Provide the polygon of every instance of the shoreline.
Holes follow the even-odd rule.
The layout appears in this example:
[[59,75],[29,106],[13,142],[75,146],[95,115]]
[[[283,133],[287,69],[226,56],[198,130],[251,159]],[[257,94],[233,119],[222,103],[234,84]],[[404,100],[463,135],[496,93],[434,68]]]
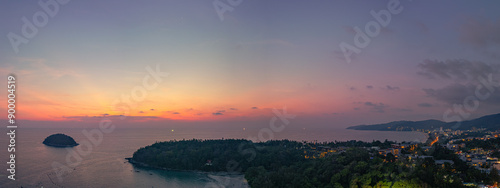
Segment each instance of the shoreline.
[[233,173],[221,171],[222,172],[211,172],[196,170],[183,170],[175,169],[160,167],[152,166],[144,163],[138,162],[133,160],[133,158],[125,158],[129,163],[133,165],[137,165],[138,167],[149,168],[160,170],[179,172],[185,172],[201,174],[205,175],[209,178],[213,180],[218,184],[222,185],[224,187],[228,186],[226,185],[231,185],[231,187],[235,187],[250,188],[248,181],[243,173]]
[[[420,133],[426,136],[425,140],[428,140],[430,138],[429,133],[427,133],[419,131],[403,131],[387,130],[369,130],[361,129],[363,130],[357,129],[352,129],[346,128],[347,130],[362,131],[369,131],[386,132],[403,132],[416,133]],[[425,143],[427,141],[421,141],[421,143]]]
[[140,167],[144,167],[149,168],[161,170],[171,171],[182,172],[191,172],[195,173],[211,175],[226,176],[244,176],[244,173],[233,173],[222,171],[217,171],[209,172],[211,171],[192,170],[186,170],[176,169],[161,167],[153,166],[140,162],[134,161],[133,158],[125,158],[128,162],[134,165],[136,165]]
[[73,145],[65,145],[59,144],[45,143],[41,143],[47,146],[59,148],[74,147],[78,146],[79,144],[77,143]]

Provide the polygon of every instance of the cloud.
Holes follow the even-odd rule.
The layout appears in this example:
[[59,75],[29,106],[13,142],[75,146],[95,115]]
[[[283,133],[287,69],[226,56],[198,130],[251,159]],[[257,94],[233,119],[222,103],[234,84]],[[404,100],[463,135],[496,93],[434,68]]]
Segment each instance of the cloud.
[[481,75],[495,74],[499,72],[499,68],[498,65],[489,65],[482,62],[472,62],[467,60],[459,59],[455,59],[451,60],[442,61],[434,60],[425,60],[417,66],[422,70],[416,73],[425,76],[431,79],[437,79],[439,78],[447,80],[460,81],[472,81],[477,79]]
[[103,118],[107,118],[114,119],[118,118],[122,119],[125,118],[132,121],[143,121],[157,119],[162,119],[161,117],[155,116],[129,116],[119,115],[93,116],[84,115],[80,116],[62,116],[62,118],[70,120],[85,121],[90,120],[88,121],[96,120],[100,120]]
[[224,115],[223,112],[224,114],[225,110],[219,110],[211,114],[216,115]]
[[468,96],[473,95],[474,86],[472,84],[466,85],[464,85],[459,83],[455,83],[438,89],[423,89],[423,91],[428,95],[426,96],[432,97],[438,100],[443,101],[450,104],[458,103],[462,103],[464,99]]
[[382,103],[374,104],[376,103],[369,102],[365,102],[364,105],[370,107],[372,111],[382,113],[386,112],[385,111],[385,110],[388,106]]
[[229,108],[229,110],[234,110],[235,111],[239,109],[235,108]]
[[432,107],[433,105],[429,103],[419,103],[418,106],[421,107]]
[[139,111],[139,113],[144,113],[144,111]]
[[103,116],[108,116],[110,114],[106,113],[103,113],[105,114],[99,114]]
[[[476,89],[478,88],[478,84],[474,84],[470,83],[466,84],[455,83],[438,89],[422,89],[428,96],[449,104],[463,104],[466,98],[472,96],[472,97],[476,96]],[[488,98],[484,99],[488,102],[482,104],[496,105],[500,105],[500,92],[498,92],[499,87],[496,87],[495,92],[489,92],[487,88],[483,87],[479,92],[483,95],[490,94]]]
[[500,19],[496,20],[496,22],[488,19],[470,19],[462,25],[459,31],[460,35],[460,40],[464,42],[472,45],[478,47],[487,47],[493,45],[500,45]]
[[373,86],[371,85],[367,85],[366,88],[369,89],[373,89]]
[[181,114],[179,112],[175,111],[164,111],[170,114]]
[[459,29],[459,37],[460,41],[473,47],[472,49],[477,51],[485,56],[496,59],[500,59],[500,55],[498,52],[500,49],[500,19],[495,20],[484,18],[478,17],[480,18],[470,18],[464,22]]
[[398,111],[399,112],[413,112],[413,110],[412,109],[404,108],[395,108],[394,110]]
[[85,75],[80,74],[74,70],[63,68],[56,64],[48,64],[46,59],[37,58],[21,57],[16,57],[15,59],[17,64],[15,69],[10,71],[18,72],[17,73],[24,76],[48,76],[48,78],[60,78],[64,76],[81,77]]
[[150,109],[150,111],[155,111],[155,109]]
[[437,89],[422,89],[427,95],[428,96],[447,103],[452,104],[461,104],[467,96],[474,96],[474,89],[476,88],[475,85],[471,84],[466,84],[466,85],[458,83],[456,83]]
[[472,97],[476,96],[476,91],[479,87],[479,92],[484,95],[489,94],[489,96],[485,100],[489,101],[484,105],[493,105],[500,104],[500,92],[497,92],[497,89],[500,89],[500,85],[496,79],[500,70],[498,65],[490,65],[482,62],[476,61],[475,62],[461,59],[449,60],[444,61],[430,60],[426,60],[417,66],[422,70],[418,74],[423,75],[431,79],[439,79],[452,81],[452,83],[440,88],[425,88],[421,89],[426,93],[427,96],[446,103],[449,104],[463,104],[465,99],[472,96]]
[[350,87],[349,90],[354,91],[357,89],[354,87]]
[[401,89],[397,86],[393,86],[387,85],[386,88],[383,88],[390,91],[397,91]]
[[260,109],[257,107],[251,107],[251,109]]

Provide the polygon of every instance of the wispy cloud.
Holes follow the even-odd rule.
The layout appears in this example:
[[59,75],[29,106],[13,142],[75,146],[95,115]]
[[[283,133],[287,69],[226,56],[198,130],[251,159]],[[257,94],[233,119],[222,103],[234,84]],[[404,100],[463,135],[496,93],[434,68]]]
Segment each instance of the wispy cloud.
[[429,103],[419,103],[418,106],[421,107],[432,107],[433,105]]
[[102,114],[98,116],[81,115],[79,116],[62,116],[63,119],[71,120],[76,121],[98,121],[102,119],[103,118],[114,119],[118,119],[118,118],[122,119],[126,119],[130,121],[143,121],[156,120],[163,119],[163,118],[156,116],[134,116],[114,115],[108,115]]
[[394,110],[398,112],[413,112],[413,110],[408,108],[395,108],[390,110]]
[[492,45],[500,45],[500,18],[495,21],[490,19],[486,19],[470,19],[463,24],[460,29],[460,39],[464,42],[479,47],[486,47]]
[[211,114],[214,115],[224,115],[223,112],[224,114],[225,110],[219,110]]
[[63,67],[58,67],[54,65],[49,66],[46,59],[40,58],[17,57],[16,56],[15,60],[17,64],[11,71],[15,72],[20,75],[27,76],[37,76],[37,77],[46,75],[52,78],[59,78],[63,76],[67,75],[75,77],[80,77],[85,76],[72,69],[62,68]]
[[[454,60],[439,61],[435,60],[426,60],[418,66],[421,70],[418,74],[423,75],[430,79],[438,79],[451,81],[451,83],[440,88],[425,88],[421,89],[426,93],[427,96],[449,104],[462,104],[465,98],[469,96],[475,96],[475,93],[478,86],[482,84],[479,78],[481,77],[486,80],[491,75],[493,79],[491,84],[496,84],[495,77],[499,75],[500,70],[498,65],[492,65],[477,61],[472,61],[461,59],[456,59]],[[488,99],[488,103],[484,103],[485,105],[500,104],[500,92],[493,92]]]
[[427,95],[428,96],[450,104],[458,104],[463,102],[464,98],[465,98],[474,94],[473,92],[475,87],[475,86],[471,84],[463,85],[465,84],[455,83],[450,85],[449,85],[442,88],[434,89],[428,88],[423,90]]
[[386,85],[386,87],[382,89],[385,89],[389,91],[397,91],[401,89],[397,86],[394,86]]
[[369,102],[365,102],[364,105],[370,107],[372,111],[380,113],[384,113],[386,108],[388,107],[388,106],[382,103],[375,103]]
[[491,74],[495,74],[499,72],[499,65],[489,65],[485,63],[477,61],[474,62],[462,59],[454,59],[442,61],[434,60],[428,60],[428,59],[421,63],[417,67],[421,69],[417,73],[421,75],[425,76],[431,79],[435,79],[439,78],[444,79],[456,81],[471,81],[476,80],[478,76],[483,75]]

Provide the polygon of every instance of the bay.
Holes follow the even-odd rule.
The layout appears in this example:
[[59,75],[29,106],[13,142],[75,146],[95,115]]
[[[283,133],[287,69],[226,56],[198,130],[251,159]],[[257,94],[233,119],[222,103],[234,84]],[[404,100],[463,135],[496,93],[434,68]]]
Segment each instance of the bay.
[[[300,141],[315,141],[319,142],[355,140],[368,141],[376,140],[411,141],[422,142],[428,138],[425,134],[417,132],[398,132],[364,131],[349,130],[341,128],[323,129],[290,128],[280,132],[267,132],[260,128],[251,129],[221,128],[216,129],[208,128],[193,127],[187,128],[170,129],[164,128],[118,128],[110,133],[103,133],[101,142],[91,143],[92,139],[85,136],[82,131],[91,131],[97,129],[83,128],[19,128],[16,132],[16,181],[7,179],[7,162],[10,156],[5,148],[0,154],[2,161],[0,167],[3,171],[0,175],[0,187],[149,187],[168,187],[172,188],[211,187],[246,187],[246,182],[242,175],[231,175],[161,170],[136,167],[127,162],[124,158],[129,157],[139,148],[161,141],[189,139],[226,139],[230,138],[253,139],[286,139]],[[81,145],[71,148],[56,148],[43,145],[42,141],[48,136],[55,133],[63,133],[72,137]],[[68,167],[68,171],[62,174],[60,180],[53,167],[55,163]],[[9,141],[6,136],[1,136],[0,145],[6,147]],[[76,155],[79,151],[83,155]],[[81,144],[85,142],[92,144]],[[93,138],[98,138],[95,134]]]

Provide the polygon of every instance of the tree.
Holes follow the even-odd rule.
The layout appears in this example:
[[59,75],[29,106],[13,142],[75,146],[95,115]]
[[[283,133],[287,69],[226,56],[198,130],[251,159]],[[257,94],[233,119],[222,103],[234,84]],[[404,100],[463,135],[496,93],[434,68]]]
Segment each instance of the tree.
[[496,168],[492,167],[490,170],[489,178],[491,179],[492,183],[493,184],[499,182],[500,182],[500,176],[498,170]]
[[390,162],[394,162],[396,159],[395,157],[392,153],[388,153],[386,156],[386,161]]

